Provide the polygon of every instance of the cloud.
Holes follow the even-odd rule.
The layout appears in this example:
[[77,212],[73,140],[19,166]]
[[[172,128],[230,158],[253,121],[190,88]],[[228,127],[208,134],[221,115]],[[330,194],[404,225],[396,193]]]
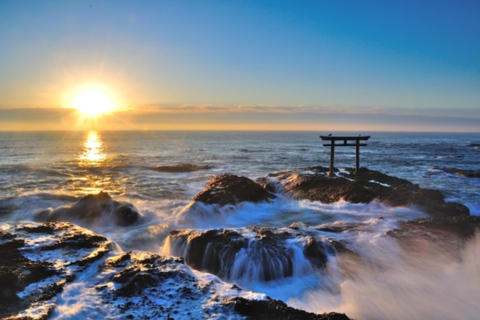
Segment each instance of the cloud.
[[460,110],[388,108],[377,107],[297,106],[244,105],[234,106],[203,105],[157,106],[151,105],[131,107],[95,120],[81,119],[74,109],[60,108],[20,108],[0,109],[0,130],[55,130],[88,129],[94,127],[113,130],[136,130],[144,128],[167,130],[181,129],[242,130],[351,130],[374,131],[480,131],[480,116],[478,111],[465,109]]
[[434,116],[472,117],[480,118],[480,111],[473,109],[445,109],[423,108],[360,107],[352,106],[331,106],[327,105],[317,106],[307,106],[303,105],[289,106],[259,105],[243,105],[233,106],[211,105],[150,105],[146,106],[132,106],[126,112],[143,113],[176,113],[180,114],[185,113],[239,113],[298,114],[382,114],[389,115]]

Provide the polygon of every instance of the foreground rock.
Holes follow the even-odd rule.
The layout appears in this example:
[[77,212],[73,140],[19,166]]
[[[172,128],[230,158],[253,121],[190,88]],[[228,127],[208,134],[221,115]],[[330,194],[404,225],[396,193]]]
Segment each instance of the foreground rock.
[[110,243],[106,238],[94,234],[87,230],[68,223],[57,223],[9,225],[0,231],[0,289],[0,318],[15,319],[29,316],[34,314],[39,318],[47,317],[52,312],[54,307],[53,300],[63,289],[66,284],[73,281],[76,275],[94,262],[100,259],[108,252]]
[[257,318],[266,312],[284,319],[349,319],[343,315],[339,318],[331,318],[337,314],[317,315],[294,309],[277,300],[273,300],[262,294],[257,294],[226,283],[209,274],[194,274],[181,258],[168,258],[146,252],[131,252],[121,253],[115,252],[114,245],[105,238],[70,223],[50,222],[51,223],[1,224],[0,232],[0,319],[44,319],[63,316],[68,312],[68,317],[83,318],[87,314],[97,319],[107,318],[114,319],[231,319]]
[[275,195],[259,184],[247,178],[230,174],[224,174],[214,177],[209,180],[206,185],[206,189],[195,196],[193,200],[202,202],[208,204],[217,204],[221,206],[232,204],[234,205],[242,201],[256,202],[267,201],[276,197]]
[[446,202],[442,193],[438,190],[421,188],[417,185],[406,180],[386,175],[377,171],[361,168],[357,174],[353,174],[353,169],[349,169],[345,172],[341,173],[337,171],[335,177],[328,177],[328,168],[318,167],[296,171],[287,171],[271,174],[267,176],[277,178],[285,188],[287,193],[298,199],[305,199],[327,203],[331,203],[343,200],[354,203],[368,203],[374,200],[395,207],[399,206],[410,207],[415,206],[434,216],[469,216],[469,208],[457,202]]
[[213,168],[213,166],[207,165],[203,165],[183,164],[177,164],[179,165],[167,166],[159,166],[151,169],[155,171],[163,172],[176,173],[186,173],[198,171],[203,170],[207,170]]
[[112,225],[127,226],[135,224],[139,221],[140,215],[133,205],[129,203],[123,203],[113,200],[108,193],[101,192],[97,194],[90,194],[82,198],[71,207],[63,207],[53,210],[45,210],[37,214],[37,219],[41,221],[68,221],[88,226],[95,225]]
[[279,319],[300,320],[348,320],[349,318],[344,314],[333,313],[317,314],[306,312],[307,311],[293,309],[282,302],[277,300],[268,300],[254,301],[241,298],[230,298],[225,302],[229,305],[233,305],[235,310],[242,315],[243,315],[252,320],[275,320]]
[[328,257],[340,252],[348,251],[342,243],[320,236],[317,230],[285,228],[250,227],[237,229],[215,229],[203,231],[191,230],[178,230],[172,231],[167,239],[166,246],[169,254],[183,257],[188,265],[195,269],[215,274],[225,280],[238,283],[247,282],[265,282],[295,276],[299,277],[312,274],[316,269],[323,270],[327,263]]

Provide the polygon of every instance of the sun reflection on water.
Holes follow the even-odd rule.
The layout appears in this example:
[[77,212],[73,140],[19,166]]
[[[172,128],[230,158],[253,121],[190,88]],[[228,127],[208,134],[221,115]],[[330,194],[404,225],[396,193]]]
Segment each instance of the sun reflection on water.
[[112,196],[117,196],[125,193],[124,185],[127,179],[119,176],[119,174],[112,163],[114,156],[106,152],[107,148],[99,132],[95,131],[89,131],[82,142],[82,153],[78,155],[77,160],[78,169],[72,181],[74,181],[72,186],[75,192],[79,192],[82,194],[96,194],[101,191],[109,193]]
[[84,144],[85,149],[83,153],[80,157],[80,164],[84,166],[98,166],[103,164],[106,159],[106,155],[104,152],[103,143],[98,133],[94,131],[90,131],[87,136],[86,140]]

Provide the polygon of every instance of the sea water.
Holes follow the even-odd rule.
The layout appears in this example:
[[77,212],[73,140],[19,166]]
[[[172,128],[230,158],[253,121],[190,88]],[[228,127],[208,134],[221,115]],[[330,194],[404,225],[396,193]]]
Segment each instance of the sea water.
[[[329,165],[330,147],[323,147],[319,136],[329,132],[310,132],[98,131],[76,132],[0,132],[0,222],[30,221],[42,210],[71,205],[83,195],[106,191],[116,200],[133,203],[142,215],[142,224],[129,227],[119,227],[105,223],[94,225],[78,223],[113,240],[124,250],[142,250],[171,255],[167,237],[171,230],[182,229],[230,228],[242,231],[248,238],[248,227],[257,226],[284,228],[295,223],[307,227],[341,226],[345,232],[326,234],[318,232],[317,237],[329,237],[346,243],[360,255],[362,264],[330,257],[324,273],[313,272],[298,254],[298,270],[293,277],[267,282],[243,275],[222,280],[237,284],[246,289],[280,299],[295,307],[315,312],[339,311],[357,319],[474,318],[480,313],[480,307],[475,298],[480,292],[480,237],[473,238],[458,254],[450,255],[448,248],[441,247],[430,250],[428,255],[404,252],[394,238],[385,237],[385,233],[395,228],[399,221],[427,216],[416,208],[393,208],[378,203],[354,204],[341,201],[333,204],[307,201],[297,201],[281,195],[269,203],[241,203],[236,206],[214,207],[197,203],[193,211],[191,201],[210,178],[223,172],[255,178],[277,171]],[[439,189],[450,201],[458,201],[469,207],[472,215],[480,215],[480,179],[463,177],[440,170],[446,168],[480,171],[480,134],[450,133],[405,133],[361,132],[354,134],[371,135],[368,145],[360,150],[361,166],[412,181],[422,187]],[[335,166],[340,169],[355,166],[355,148],[338,147],[335,156]],[[179,164],[206,166],[211,168],[190,172],[171,173],[153,170],[159,166],[173,166]],[[237,270],[248,256],[239,254]],[[291,249],[294,253],[298,244],[291,242]]]

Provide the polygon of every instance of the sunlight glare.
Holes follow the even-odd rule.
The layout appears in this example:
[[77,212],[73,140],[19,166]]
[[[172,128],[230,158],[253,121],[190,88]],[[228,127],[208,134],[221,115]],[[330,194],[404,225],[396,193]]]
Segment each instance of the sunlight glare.
[[78,93],[73,97],[71,105],[85,116],[95,117],[104,114],[108,113],[114,110],[115,106],[112,99],[106,91],[99,88],[93,87],[89,87],[78,91]]

